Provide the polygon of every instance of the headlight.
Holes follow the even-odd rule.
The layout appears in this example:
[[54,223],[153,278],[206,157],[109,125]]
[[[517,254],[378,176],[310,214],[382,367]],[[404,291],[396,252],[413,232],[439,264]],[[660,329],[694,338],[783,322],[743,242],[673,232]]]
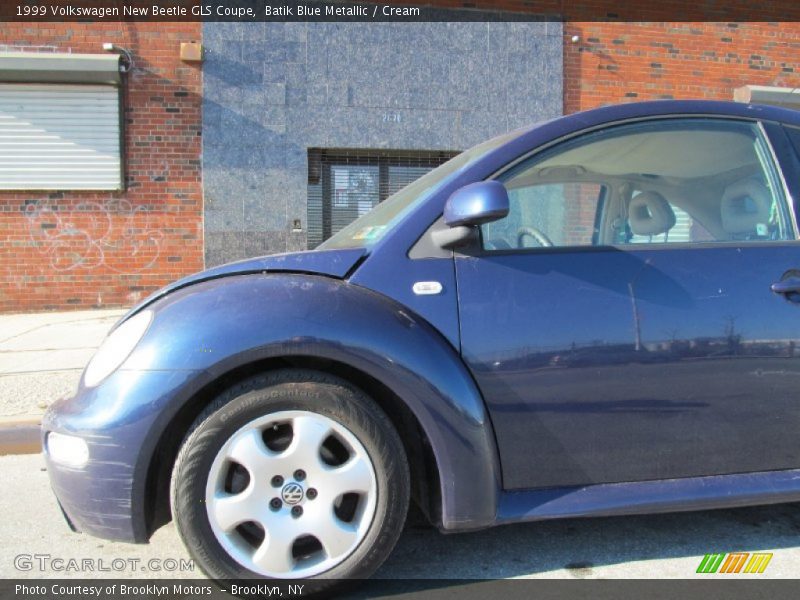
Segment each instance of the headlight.
[[80,437],[53,432],[49,432],[46,439],[46,449],[52,460],[64,465],[74,467],[82,467],[86,465],[89,459],[89,451],[87,443]]
[[84,374],[84,384],[88,387],[92,387],[98,384],[120,366],[127,358],[144,335],[152,319],[152,312],[146,310],[137,314],[126,321],[111,333],[104,341],[89,363]]

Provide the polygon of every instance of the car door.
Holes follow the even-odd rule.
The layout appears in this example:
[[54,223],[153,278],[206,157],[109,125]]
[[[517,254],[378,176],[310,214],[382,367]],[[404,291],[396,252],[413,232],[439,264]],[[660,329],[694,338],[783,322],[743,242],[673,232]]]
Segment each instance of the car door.
[[545,488],[800,468],[800,403],[797,392],[800,379],[800,307],[793,293],[775,293],[770,286],[782,280],[789,289],[800,270],[800,249],[782,178],[762,126],[756,122],[689,117],[652,120],[618,125],[571,138],[512,165],[495,177],[509,190],[511,210],[506,218],[481,226],[481,242],[455,255],[462,354],[484,395],[495,428],[506,489]]

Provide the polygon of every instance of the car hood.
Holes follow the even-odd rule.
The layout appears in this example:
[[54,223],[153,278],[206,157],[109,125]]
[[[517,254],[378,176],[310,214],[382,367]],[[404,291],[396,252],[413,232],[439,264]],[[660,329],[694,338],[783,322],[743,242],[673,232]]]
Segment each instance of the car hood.
[[274,272],[308,273],[343,279],[368,252],[363,247],[354,249],[322,250],[287,253],[251,258],[218,266],[180,279],[156,291],[134,307],[119,321],[117,325],[160,298],[176,290],[201,282],[228,276]]

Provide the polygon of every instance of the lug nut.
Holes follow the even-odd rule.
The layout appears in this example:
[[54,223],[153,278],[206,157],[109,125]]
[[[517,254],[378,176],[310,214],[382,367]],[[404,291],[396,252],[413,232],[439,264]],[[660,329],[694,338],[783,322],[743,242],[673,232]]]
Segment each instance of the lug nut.
[[282,505],[282,501],[279,498],[275,497],[270,502],[270,507],[275,510],[280,509]]
[[309,488],[306,493],[306,495],[309,500],[314,500],[317,496],[317,490],[314,488]]
[[294,476],[295,480],[299,481],[303,481],[306,477],[306,473],[302,470],[301,471],[300,469],[295,471]]
[[303,511],[302,507],[298,506],[294,506],[291,510],[291,513],[293,517],[298,517],[302,515]]
[[271,485],[274,487],[279,487],[283,484],[284,480],[283,476],[277,475],[271,478]]

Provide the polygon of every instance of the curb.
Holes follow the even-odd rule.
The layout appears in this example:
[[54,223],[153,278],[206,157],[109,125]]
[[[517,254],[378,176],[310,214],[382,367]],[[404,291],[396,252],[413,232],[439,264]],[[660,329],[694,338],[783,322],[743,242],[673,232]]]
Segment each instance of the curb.
[[41,418],[31,417],[25,418],[0,420],[0,456],[30,454],[37,454],[42,451],[41,444],[40,430]]

